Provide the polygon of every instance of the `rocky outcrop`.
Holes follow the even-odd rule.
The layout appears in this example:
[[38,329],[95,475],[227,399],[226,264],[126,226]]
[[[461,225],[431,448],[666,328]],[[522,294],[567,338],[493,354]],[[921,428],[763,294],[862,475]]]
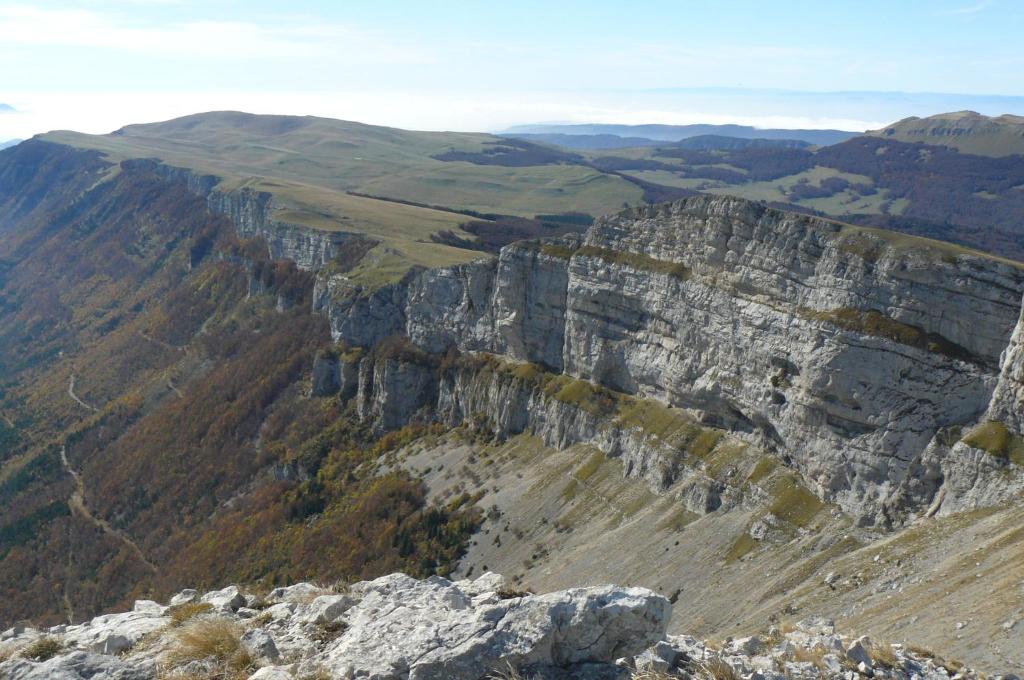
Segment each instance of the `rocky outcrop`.
[[1008,346],[1002,356],[1000,376],[988,412],[988,420],[1001,422],[1018,435],[1024,435],[1024,314],[1022,314]]
[[[491,573],[472,581],[451,582],[437,576],[420,581],[398,573],[352,586],[343,594],[306,584],[277,589],[264,599],[240,595],[233,587],[202,596],[201,603],[221,602],[231,590],[231,600],[219,606],[194,608],[194,592],[169,611],[177,616],[175,622],[163,615],[168,609],[143,602],[135,608],[146,611],[157,638],[142,646],[138,634],[116,648],[101,650],[80,644],[81,631],[99,627],[106,631],[136,631],[139,622],[129,625],[126,614],[107,616],[105,621],[51,630],[48,636],[33,630],[8,631],[0,649],[15,658],[0,665],[0,676],[7,678],[142,678],[206,673],[209,678],[234,650],[246,650],[244,660],[231,662],[261,677],[274,676],[258,666],[274,668],[283,677],[372,678],[376,680],[480,680],[492,672],[512,667],[554,678],[621,677],[616,661],[638,655],[664,637],[672,607],[666,599],[646,589],[608,586],[573,589],[539,596],[505,591],[502,578]],[[220,647],[193,644],[199,633],[220,636]],[[50,640],[51,659],[33,660],[40,640]]]
[[271,258],[277,260],[293,260],[300,269],[318,271],[334,260],[352,240],[365,240],[365,236],[346,232],[317,230],[273,218],[278,208],[271,193],[246,188],[224,191],[219,188],[220,179],[211,175],[200,175],[189,170],[147,160],[130,160],[126,164],[145,165],[151,170],[169,178],[185,182],[189,190],[204,197],[211,211],[229,218],[241,236],[248,238],[260,238],[266,242]]
[[[252,680],[283,680],[308,677],[363,678],[370,680],[483,680],[496,677],[528,677],[549,680],[638,680],[655,677],[707,680],[726,677],[749,680],[889,678],[893,680],[948,680],[954,667],[939,656],[839,634],[830,620],[809,619],[783,633],[773,627],[767,635],[732,639],[714,646],[691,637],[664,635],[672,609],[668,600],[646,589],[605,586],[572,589],[541,595],[510,591],[500,576],[489,572],[475,580],[450,581],[436,576],[420,581],[398,573],[353,585],[342,592],[306,583],[276,589],[264,597],[243,594],[233,587],[201,596],[186,590],[167,608],[152,602],[137,602],[134,623],[124,614],[107,616],[78,626],[58,627],[46,633],[30,629],[12,629],[0,635],[0,677],[22,680],[103,678],[129,680],[157,677],[248,677]],[[92,628],[132,635],[124,644],[99,651],[81,643],[81,633]],[[958,678],[973,680],[979,675],[957,664]],[[149,632],[144,638],[136,634],[142,621]]]
[[672,608],[666,599],[644,589],[605,587],[569,590],[545,595],[503,598],[489,587],[497,580],[484,576],[481,583],[452,584],[441,579],[418,581],[398,574],[361,585],[353,591],[363,599],[346,616],[350,629],[324,655],[324,663],[336,676],[421,680],[476,680],[507,665],[527,671],[573,670],[588,665],[612,665],[619,658],[637,655],[663,637]]
[[311,396],[318,397],[330,396],[340,393],[342,386],[342,363],[336,355],[329,355],[319,351],[314,359],[311,374]]
[[377,428],[382,431],[398,429],[415,420],[418,412],[436,401],[437,383],[436,363],[430,361],[428,356],[422,359],[392,356],[378,356],[363,360],[360,364],[356,400],[357,412],[360,418],[374,422]]
[[[943,428],[970,426],[985,415],[1000,377],[1000,359],[1020,315],[1024,268],[941,244],[920,241],[775,210],[741,199],[702,196],[600,219],[581,240],[517,244],[504,248],[496,260],[422,272],[370,296],[325,296],[320,307],[329,314],[336,339],[366,347],[399,329],[420,347],[439,354],[454,346],[465,352],[485,352],[527,362],[627,394],[650,398],[687,410],[704,423],[730,430],[777,455],[800,470],[820,494],[870,522],[883,517],[912,467],[919,464]],[[926,496],[904,496],[903,511],[927,508],[937,490]],[[1002,360],[1012,378],[1015,353]],[[530,411],[533,420],[552,416]]]

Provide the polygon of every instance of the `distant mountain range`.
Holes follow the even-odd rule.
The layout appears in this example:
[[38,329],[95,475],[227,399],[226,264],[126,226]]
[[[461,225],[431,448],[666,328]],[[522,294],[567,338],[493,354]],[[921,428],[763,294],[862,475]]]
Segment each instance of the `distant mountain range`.
[[[529,135],[533,141],[543,141],[573,148],[623,148],[631,146],[653,146],[666,142],[674,142],[693,137],[710,135],[746,139],[797,140],[819,147],[843,142],[860,134],[856,132],[828,129],[819,130],[783,129],[763,129],[735,124],[715,125],[711,124],[669,125],[652,124],[642,125],[592,124],[552,125],[536,124],[515,126],[503,132],[504,136],[521,137]],[[570,140],[540,139],[538,135],[557,135],[561,137],[580,136],[591,137],[586,140]],[[613,137],[623,138],[623,142],[615,147]],[[580,146],[589,143],[597,144],[593,146]]]
[[951,147],[965,153],[997,157],[1020,154],[1024,156],[1024,117],[1006,114],[996,117],[989,117],[973,111],[960,111],[935,115],[923,118],[915,117],[906,118],[879,130],[871,131],[866,134],[904,142],[914,142]]
[[20,143],[23,140],[17,139],[14,139],[0,142],[0,150],[10,147],[14,146]]
[[580,150],[608,150],[626,148],[650,147],[664,145],[666,142],[644,137],[627,137],[611,134],[578,134],[556,133],[507,133],[503,136],[545,144],[552,144],[571,149]]
[[13,113],[17,110],[8,104],[0,103],[0,113]]
[[748,138],[719,135],[701,135],[690,137],[671,143],[643,137],[622,137],[610,134],[588,135],[563,134],[559,133],[540,134],[508,134],[511,138],[546,144],[552,144],[575,150],[610,150],[628,148],[661,147],[673,147],[704,150],[729,150],[743,148],[806,148],[814,145],[799,139],[776,139]]

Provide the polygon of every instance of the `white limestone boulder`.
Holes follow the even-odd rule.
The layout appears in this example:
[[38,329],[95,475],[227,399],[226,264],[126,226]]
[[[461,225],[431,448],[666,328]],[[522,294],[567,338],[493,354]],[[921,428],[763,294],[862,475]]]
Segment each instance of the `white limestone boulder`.
[[668,600],[648,590],[608,586],[576,589],[510,599],[478,606],[457,585],[437,576],[420,581],[398,574],[353,586],[352,590],[363,599],[346,614],[347,631],[322,654],[323,664],[333,676],[388,680],[475,680],[506,665],[537,669],[566,668],[591,663],[612,665],[617,658],[635,656],[662,639],[672,610]]

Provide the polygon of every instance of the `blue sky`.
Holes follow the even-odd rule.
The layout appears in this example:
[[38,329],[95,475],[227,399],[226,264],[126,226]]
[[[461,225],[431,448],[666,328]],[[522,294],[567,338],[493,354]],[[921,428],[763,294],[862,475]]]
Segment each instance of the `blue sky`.
[[[1024,31],[1024,3],[1015,0],[793,1],[586,1],[448,2],[204,0],[0,0],[0,102],[12,103],[22,114],[0,116],[0,137],[62,127],[102,132],[132,121],[159,119],[210,108],[327,115],[416,128],[496,129],[510,124],[552,120],[622,122],[740,122],[765,125],[856,128],[882,124],[900,116],[938,111],[932,107],[974,108],[987,113],[1024,112],[1024,51],[1017,46]],[[892,93],[952,93],[966,96],[940,98]]]

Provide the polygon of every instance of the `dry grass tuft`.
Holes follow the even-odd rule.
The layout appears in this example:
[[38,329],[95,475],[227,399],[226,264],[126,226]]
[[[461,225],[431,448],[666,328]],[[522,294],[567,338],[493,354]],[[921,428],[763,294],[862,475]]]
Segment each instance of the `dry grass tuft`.
[[721,659],[717,657],[712,657],[701,662],[699,668],[700,673],[709,680],[739,680],[733,668]]
[[59,640],[53,637],[47,636],[39,638],[20,651],[20,655],[24,658],[36,661],[45,661],[55,656],[62,651],[63,645]]
[[899,667],[900,663],[893,648],[889,644],[881,643],[875,643],[870,650],[874,664],[886,668],[893,669]]
[[168,609],[168,614],[172,620],[172,626],[180,626],[186,622],[200,615],[212,612],[213,606],[209,603],[196,602],[194,603],[186,603],[173,606]]
[[532,678],[522,675],[518,668],[506,661],[504,667],[492,671],[486,676],[485,680],[533,680]]
[[793,655],[793,660],[802,663],[810,663],[819,669],[823,669],[824,665],[823,658],[826,653],[825,649],[819,646],[812,649],[797,647]]
[[174,633],[174,645],[167,655],[166,663],[173,668],[195,661],[211,662],[214,668],[209,675],[209,679],[228,680],[247,677],[254,662],[241,644],[242,629],[236,624],[224,618],[200,618],[189,622]]
[[634,670],[630,676],[630,680],[677,680],[678,676],[672,675],[668,673],[649,669],[644,670]]
[[496,594],[498,595],[499,599],[504,600],[525,597],[532,595],[530,591],[523,590],[512,587],[505,587],[498,590]]

